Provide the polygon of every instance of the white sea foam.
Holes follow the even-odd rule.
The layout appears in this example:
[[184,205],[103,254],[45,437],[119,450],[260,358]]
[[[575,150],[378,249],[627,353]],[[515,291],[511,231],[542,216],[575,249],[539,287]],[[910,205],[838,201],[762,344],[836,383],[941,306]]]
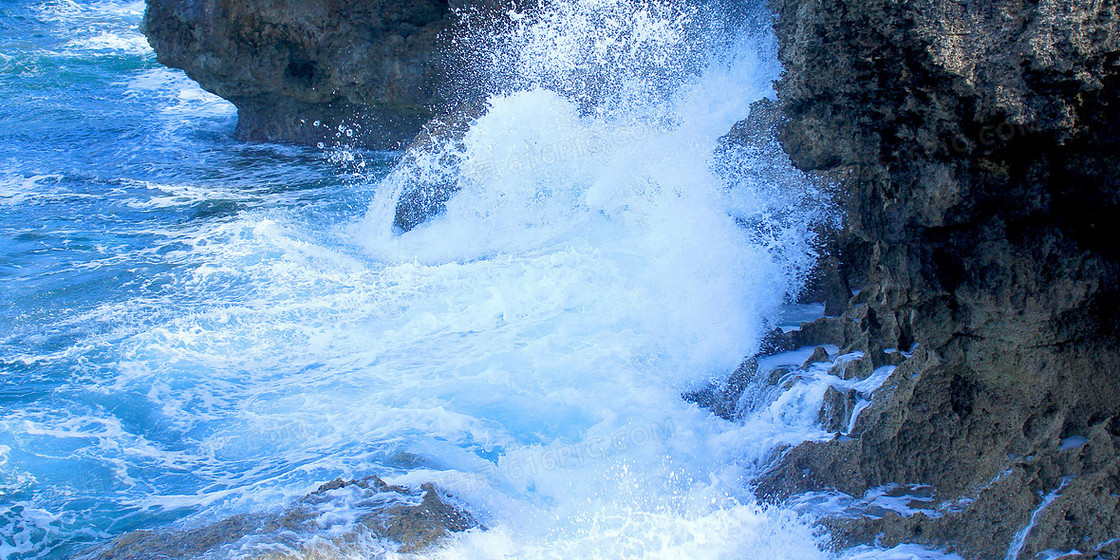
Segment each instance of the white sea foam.
[[0,178],[0,204],[14,206],[37,200],[43,195],[49,192],[47,185],[58,182],[62,177],[58,175],[38,175],[30,177],[16,176]]
[[57,28],[65,30],[65,43],[61,45],[59,54],[85,59],[104,56],[131,56],[154,57],[154,53],[143,35],[139,32],[137,24],[145,9],[145,2],[76,2],[72,0],[55,0],[40,4],[34,8],[39,19],[48,22],[61,24]]
[[107,17],[132,23],[137,22],[144,12],[146,4],[142,1],[122,1],[106,0],[91,2],[78,2],[74,0],[49,0],[38,5],[37,10],[42,17],[49,19],[63,19],[72,21],[86,19],[99,20]]
[[188,117],[227,117],[236,114],[236,108],[227,101],[202,89],[197,83],[187,77],[181,70],[161,67],[139,73],[123,84],[127,95],[134,96],[143,95],[148,97],[157,96],[162,102],[161,112],[167,116],[182,120]]
[[961,556],[940,551],[935,551],[911,544],[903,544],[890,549],[886,549],[864,546],[858,547],[842,555],[839,560],[964,560]]
[[[823,557],[806,525],[783,514],[761,512],[744,494],[735,457],[748,430],[713,421],[707,412],[683,404],[677,395],[688,383],[730,370],[755,346],[763,319],[775,311],[812,257],[804,245],[771,246],[735,225],[734,212],[765,215],[769,201],[749,185],[731,184],[711,170],[716,140],[749,111],[748,104],[766,94],[776,66],[765,58],[764,42],[740,42],[738,56],[703,60],[687,57],[690,15],[658,2],[635,8],[624,2],[588,1],[555,3],[540,16],[525,16],[512,37],[518,78],[511,90],[491,97],[489,110],[450,151],[401,166],[385,183],[358,234],[371,255],[410,270],[455,279],[440,290],[439,304],[422,297],[409,303],[408,316],[424,325],[388,339],[427,340],[428,356],[454,355],[435,382],[454,382],[458,403],[490,403],[471,386],[498,384],[504,393],[495,433],[478,434],[500,444],[496,469],[474,460],[459,462],[455,469],[483,474],[457,486],[466,499],[490,514],[491,531],[468,535],[443,554],[449,557],[664,557],[753,554],[774,558]],[[389,227],[396,199],[407,181],[432,174],[458,183],[462,190],[449,201],[444,214],[404,235],[394,235]],[[673,425],[672,435],[631,446],[601,448],[613,433]],[[452,333],[470,333],[471,343],[444,349],[439,340]],[[474,320],[445,308],[460,292]],[[624,56],[604,42],[631,40]],[[440,313],[416,317],[418,306],[438,305]],[[657,72],[611,75],[611,70],[633,67]],[[803,239],[814,216],[807,215],[799,225]],[[589,67],[595,70],[574,76],[567,70]],[[656,89],[644,80],[656,74]]]
[[64,47],[71,50],[82,51],[100,55],[146,55],[154,53],[145,38],[137,33],[119,34],[110,32],[106,32],[85,38],[72,40]]

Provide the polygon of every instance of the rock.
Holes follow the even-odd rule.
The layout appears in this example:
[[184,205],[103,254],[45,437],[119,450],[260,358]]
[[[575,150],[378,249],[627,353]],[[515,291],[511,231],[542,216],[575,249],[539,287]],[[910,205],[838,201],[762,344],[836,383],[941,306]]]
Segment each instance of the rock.
[[844,262],[836,256],[837,250],[826,243],[824,247],[818,250],[821,256],[815,267],[810,273],[804,290],[797,299],[801,303],[825,303],[825,315],[831,317],[841,316],[844,312],[851,298],[851,290],[848,277],[844,270]]
[[[729,133],[719,140],[716,159],[720,172],[734,182],[755,182],[766,185],[772,197],[787,197],[791,203],[825,205],[823,199],[844,200],[843,184],[835,173],[816,170],[805,172],[796,168],[778,141],[780,131],[786,120],[780,104],[770,99],[765,98],[752,104],[747,118],[735,124]],[[853,264],[866,261],[867,244],[838,226],[840,218],[824,212],[814,228],[814,247],[820,256],[817,264],[810,272],[801,293],[797,297],[798,303],[825,303],[826,315],[836,317],[844,312],[852,295],[852,287],[862,281],[862,268]],[[795,192],[804,193],[807,182],[820,192],[817,196],[789,196]],[[740,226],[749,227],[753,224],[741,221]]]
[[737,417],[739,401],[747,387],[757,380],[758,368],[757,359],[752,357],[746,360],[722,383],[714,384],[699,390],[685,393],[682,397],[688,401],[710,410],[716,415],[727,420],[733,420]]
[[[90,560],[122,560],[187,559],[213,556],[237,547],[239,557],[264,560],[301,558],[313,553],[316,557],[348,557],[349,553],[370,552],[361,547],[371,539],[386,539],[399,544],[398,553],[416,553],[431,548],[452,533],[465,531],[479,525],[467,511],[452,504],[432,484],[422,484],[419,494],[403,486],[389,485],[374,475],[364,479],[346,481],[338,479],[320,486],[317,490],[278,512],[241,514],[195,528],[134,531],[96,549],[82,558]],[[356,522],[349,526],[333,511],[348,510],[356,516]]]
[[843,392],[830,386],[826,391],[818,418],[824,430],[828,432],[839,433],[847,431],[847,427],[858,400],[857,392],[850,389]]
[[395,210],[393,227],[400,233],[407,232],[444,211],[446,202],[462,188],[459,179],[460,166],[463,162],[465,149],[463,138],[473,122],[486,111],[483,104],[461,107],[433,119],[425,125],[406,151],[394,176],[395,180],[402,182]]
[[875,369],[873,360],[866,354],[863,356],[852,359],[838,360],[829,368],[829,374],[845,380],[858,379],[865,379],[871,375]]
[[[811,175],[796,169],[778,141],[778,133],[784,118],[778,103],[767,97],[751,104],[748,117],[736,123],[729,132],[718,140],[715,161],[717,170],[732,185],[746,185],[764,189],[769,199],[782,202],[782,209],[761,219],[756,216],[736,216],[737,223],[761,238],[774,235],[785,217],[780,214],[791,207],[801,206],[801,214],[817,214],[815,225],[816,250],[822,255],[817,264],[810,272],[805,287],[797,297],[798,303],[825,303],[827,315],[836,316],[842,313],[851,297],[849,278],[852,268],[843,265],[839,257],[848,247],[850,240],[840,238],[833,222],[835,217],[829,213],[823,199],[831,189],[827,178],[820,174]],[[805,189],[807,183],[815,183],[814,188]]]
[[759,356],[765,356],[772,355],[796,349],[800,347],[799,335],[800,331],[796,330],[788,333],[779,328],[775,328],[764,335],[760,347]]
[[402,544],[401,553],[415,553],[428,549],[452,533],[465,531],[478,525],[469,513],[450,504],[443,500],[434,486],[429,483],[420,486],[424,493],[422,501],[418,506],[402,505],[393,506],[380,515],[364,518],[363,523],[373,529],[376,534],[383,535],[391,540]]
[[830,359],[827,350],[821,346],[817,346],[813,351],[810,357],[806,360],[801,368],[807,370],[812,365],[818,363],[825,363],[830,361]]
[[806,346],[814,346],[830,344],[845,348],[847,339],[855,335],[855,325],[847,318],[824,317],[809,323],[803,324],[796,332],[796,343],[794,348]]
[[[1039,514],[1017,557],[1029,558],[1046,549],[1092,551],[1120,533],[1112,479],[1120,395],[1115,389],[1120,373],[1120,247],[1111,241],[1120,235],[1120,83],[1120,3],[1010,0],[770,0],[785,74],[776,86],[783,116],[779,141],[797,168],[836,179],[846,213],[842,237],[860,240],[865,249],[843,265],[859,267],[860,291],[843,313],[843,350],[865,352],[869,367],[902,362],[860,417],[853,438],[805,444],[790,450],[759,483],[759,494],[779,501],[802,492],[833,488],[857,497],[886,483],[933,485],[940,517],[892,515],[830,523],[839,544],[915,542],[946,548],[969,558],[1004,558],[1047,494],[1062,488],[1061,496]],[[1097,432],[1092,459],[1074,461],[1057,449],[1064,437]]]
[[237,137],[246,140],[308,144],[337,142],[380,149],[398,149],[408,144],[439,108],[458,103],[470,91],[447,91],[458,84],[450,72],[456,63],[447,47],[454,40],[459,21],[455,11],[486,12],[490,6],[487,0],[456,2],[456,11],[446,0],[362,0],[349,2],[340,0],[149,0],[142,28],[162,64],[181,69],[206,89],[232,102],[238,109]]

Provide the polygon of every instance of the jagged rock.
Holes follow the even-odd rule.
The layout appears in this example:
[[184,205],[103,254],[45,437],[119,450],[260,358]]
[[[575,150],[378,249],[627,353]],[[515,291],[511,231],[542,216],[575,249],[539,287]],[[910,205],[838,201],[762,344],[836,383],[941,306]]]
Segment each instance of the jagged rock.
[[828,373],[845,380],[858,379],[864,379],[871,375],[874,369],[872,361],[867,355],[858,358],[838,361],[831,366]]
[[[855,337],[856,326],[849,318],[823,317],[788,332],[776,328],[764,336],[758,353],[747,359],[725,380],[710,383],[704,388],[684,393],[681,398],[710,410],[719,417],[729,420],[735,420],[747,390],[761,391],[768,387],[790,388],[812,364],[830,361],[827,350],[820,346],[828,344],[842,346],[849,337]],[[758,359],[812,346],[816,347],[808,360],[798,369],[796,365],[774,367],[766,373],[765,377],[759,377]],[[843,364],[839,364],[829,372],[845,379],[852,377],[843,377]],[[863,378],[871,373],[854,367],[853,374],[864,373]],[[752,401],[765,397],[761,394],[753,396]]]
[[758,364],[757,359],[752,357],[746,360],[724,381],[718,384],[712,384],[702,389],[685,393],[682,397],[688,401],[710,410],[716,415],[727,420],[734,420],[738,411],[738,403],[745,390],[758,374]]
[[[452,533],[464,531],[479,526],[470,513],[452,504],[432,484],[422,484],[419,493],[402,486],[390,485],[374,475],[363,479],[346,481],[338,479],[322,485],[317,490],[278,512],[240,514],[212,523],[188,529],[144,530],[129,533],[83,557],[89,560],[121,560],[192,559],[217,554],[231,546],[239,546],[239,557],[272,560],[301,557],[312,551],[320,557],[347,557],[347,551],[361,552],[362,538],[385,540],[398,544],[397,552],[416,553],[432,547]],[[329,527],[329,520],[334,517],[336,523],[344,524],[340,516],[322,516],[341,507],[350,510],[357,516],[353,526]],[[241,546],[247,538],[254,541]]]
[[495,3],[482,0],[449,3],[445,0],[361,0],[357,1],[327,0],[149,0],[142,28],[162,64],[182,69],[202,87],[234,103],[238,109],[237,137],[248,140],[302,143],[337,142],[383,149],[398,149],[408,144],[438,109],[470,93],[446,91],[457,82],[448,76],[455,62],[450,45],[458,28],[457,10],[485,11]]
[[838,249],[832,246],[836,242],[828,234],[832,232],[817,233],[818,237],[827,241],[818,251],[821,257],[807,279],[805,288],[799,297],[798,301],[804,303],[825,303],[825,315],[832,317],[840,316],[845,312],[852,293],[844,262],[837,257]]
[[[943,492],[935,492],[930,510],[907,515],[895,513],[869,512],[826,517],[824,521],[841,547],[856,541],[878,540],[882,545],[891,546],[914,540],[915,534],[927,539],[949,541],[964,533],[974,548],[969,558],[1005,558],[1017,536],[1022,538],[1016,558],[1034,558],[1044,550],[1081,551],[1093,557],[1108,557],[1110,547],[1115,548],[1112,529],[1117,521],[1120,481],[1116,475],[1115,436],[1102,437],[1098,430],[1093,440],[1077,450],[1063,450],[1058,445],[1032,457],[1018,459],[1014,465],[987,485],[972,489],[955,500],[947,500]],[[1018,521],[1016,513],[1021,510],[1039,512],[1029,532]],[[1068,479],[1058,475],[1061,471],[1070,474]]]
[[[784,119],[778,102],[765,98],[751,104],[748,117],[736,123],[728,133],[719,139],[715,160],[720,173],[731,183],[750,183],[764,185],[774,198],[785,198],[790,205],[821,204],[817,197],[791,196],[791,193],[805,193],[805,183],[817,182],[822,192],[828,191],[828,179],[821,175],[809,175],[796,169],[778,142],[778,130]],[[836,316],[843,312],[851,296],[849,278],[851,271],[838,257],[848,246],[845,239],[839,238],[828,216],[822,216],[824,220],[815,227],[816,250],[822,255],[816,266],[810,271],[808,281],[796,300],[801,303],[825,303],[827,315]],[[780,216],[769,216],[764,220],[736,216],[737,224],[764,238],[773,228],[773,223],[782,221]]]
[[[1062,438],[1097,430],[1120,412],[1118,333],[1120,317],[1120,248],[1111,241],[1120,234],[1120,57],[1120,6],[1117,1],[937,0],[771,0],[785,74],[776,87],[785,119],[778,136],[795,166],[839,180],[847,236],[866,243],[862,276],[865,280],[845,314],[843,351],[862,350],[873,367],[899,361],[901,354],[882,349],[918,350],[898,367],[859,418],[852,438],[795,447],[759,483],[759,493],[779,500],[800,492],[836,488],[855,497],[888,483],[933,485],[939,504],[958,504],[937,518],[891,516],[831,525],[843,544],[910,541],[948,548],[968,558],[1005,558],[1017,532],[1027,526],[1043,497],[1073,475],[1061,498],[1040,515],[1017,558],[1029,558],[1046,549],[1091,551],[1120,531],[1112,483],[1095,483],[1110,477],[1115,444],[1098,440],[1094,451],[1112,459],[1073,462],[1056,450]],[[1066,494],[1080,513],[1062,510]]]
[[764,334],[760,347],[759,355],[771,355],[795,349],[798,347],[798,343],[793,332],[788,333],[779,328],[776,328]]
[[826,391],[818,418],[824,430],[828,432],[837,433],[846,431],[850,419],[858,401],[858,397],[856,391],[850,389],[843,392],[830,386]]
[[407,232],[444,211],[446,202],[461,189],[459,173],[466,147],[463,144],[463,138],[473,122],[486,111],[483,103],[460,107],[433,119],[425,125],[414,141],[410,144],[398,166],[397,179],[405,183],[401,185],[395,210],[393,227],[399,232]]
[[802,364],[802,369],[808,369],[812,364],[829,362],[830,360],[827,350],[821,346],[817,346],[813,351],[809,358]]
[[795,343],[793,347],[814,346],[829,344],[835,345],[842,348],[846,346],[846,341],[854,335],[854,326],[848,318],[825,317],[802,325],[795,333]]

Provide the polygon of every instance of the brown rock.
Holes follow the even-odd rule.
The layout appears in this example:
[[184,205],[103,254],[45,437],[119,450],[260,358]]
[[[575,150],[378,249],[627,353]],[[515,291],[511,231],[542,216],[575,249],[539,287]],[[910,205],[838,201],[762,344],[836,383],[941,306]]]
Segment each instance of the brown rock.
[[439,108],[471,97],[471,91],[448,91],[459,82],[450,73],[457,63],[449,46],[460,24],[452,5],[461,11],[487,12],[487,0],[448,3],[444,0],[366,0],[354,1],[332,0],[149,0],[142,28],[162,64],[181,69],[206,89],[232,102],[238,109],[237,137],[247,140],[309,144],[324,142],[366,146],[381,149],[402,149]]
[[841,433],[846,431],[852,414],[858,401],[857,393],[853,390],[842,391],[830,386],[826,391],[821,409],[818,416],[820,423],[825,431],[835,433]]
[[[957,551],[967,558],[1005,558],[1015,538],[1038,512],[1018,558],[1030,558],[1047,549],[1093,551],[1120,532],[1112,480],[1120,381],[1120,246],[1104,240],[1120,238],[1120,74],[1120,2],[1081,3],[1052,0],[934,1],[771,0],[785,75],[776,87],[785,119],[779,138],[797,167],[839,178],[846,215],[844,235],[867,242],[863,266],[865,282],[845,313],[844,351],[862,351],[868,361],[861,374],[900,361],[901,354],[882,349],[918,350],[895,371],[859,418],[853,439],[806,444],[792,450],[759,483],[759,493],[778,500],[800,492],[832,488],[856,496],[889,483],[932,485],[943,515],[830,521],[839,544],[917,542]],[[1065,438],[1096,433],[1080,460],[1058,447]],[[1060,496],[1039,513],[1043,498],[1060,488]]]
[[827,350],[821,346],[817,346],[813,351],[813,352],[801,367],[807,370],[812,365],[818,363],[828,363],[830,360]]
[[[309,554],[325,558],[349,557],[347,551],[359,552],[363,536],[397,542],[401,553],[414,553],[429,549],[451,534],[477,527],[478,523],[468,512],[452,504],[431,484],[423,484],[418,493],[401,486],[389,485],[375,475],[358,481],[338,479],[322,485],[314,492],[279,512],[241,514],[193,528],[133,531],[83,557],[92,560],[126,560],[191,559],[217,554],[247,537],[252,537],[253,542],[240,549],[246,558],[273,559],[303,557]],[[332,511],[340,507],[339,500],[353,499],[337,492],[346,488],[359,489],[358,502],[347,502],[342,506],[357,510],[358,523],[344,531],[326,532],[319,522],[323,507]],[[303,552],[299,555],[269,552],[277,547]],[[419,496],[419,504],[412,503]],[[254,547],[261,550],[252,554]]]

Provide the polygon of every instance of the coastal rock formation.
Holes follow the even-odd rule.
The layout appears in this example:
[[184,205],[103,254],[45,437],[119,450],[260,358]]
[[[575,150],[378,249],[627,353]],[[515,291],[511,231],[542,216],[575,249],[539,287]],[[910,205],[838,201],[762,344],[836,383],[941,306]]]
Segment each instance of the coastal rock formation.
[[[863,280],[843,317],[831,320],[830,341],[847,352],[899,349],[907,355],[856,419],[849,436],[796,446],[759,480],[758,494],[772,500],[794,500],[808,492],[839,492],[865,505],[891,488],[922,488],[925,506],[900,513],[854,508],[824,519],[840,544],[917,542],[950,549],[970,559],[1033,558],[1046,551],[1113,558],[1120,533],[1120,355],[1117,345],[1120,319],[1120,175],[1120,2],[1057,0],[770,0],[785,75],[776,86],[785,121],[778,136],[796,167],[834,181],[847,218],[840,236],[861,262],[845,262]],[[833,395],[821,420],[839,426],[851,411],[845,395]]]
[[418,492],[401,486],[390,485],[375,476],[359,480],[333,480],[281,511],[237,515],[209,524],[182,530],[136,531],[127,534],[85,556],[86,560],[105,560],[190,559],[225,555],[236,550],[237,557],[264,560],[313,557],[326,558],[372,557],[391,550],[402,553],[415,553],[431,548],[453,533],[465,531],[479,525],[469,513],[453,504],[431,484],[424,484]]
[[454,99],[446,89],[456,82],[449,73],[450,58],[443,46],[453,39],[459,11],[485,10],[485,1],[411,0],[403,3],[386,0],[343,1],[339,0],[271,0],[252,2],[241,0],[149,0],[142,28],[162,64],[182,69],[202,87],[234,103],[238,109],[237,135],[240,139],[308,144],[338,141],[375,148],[396,149],[409,142],[439,107]]

